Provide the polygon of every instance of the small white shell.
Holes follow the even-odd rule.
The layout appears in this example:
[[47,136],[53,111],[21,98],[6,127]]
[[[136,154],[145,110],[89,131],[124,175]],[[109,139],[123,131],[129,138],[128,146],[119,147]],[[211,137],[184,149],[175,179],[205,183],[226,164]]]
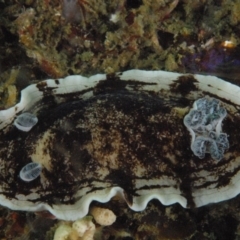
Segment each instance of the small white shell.
[[38,163],[30,162],[32,163],[29,163],[22,168],[20,172],[20,178],[24,181],[29,182],[37,178],[40,174],[42,169],[42,165]]
[[26,132],[30,131],[32,128],[32,127],[36,125],[38,121],[38,118],[34,115],[30,113],[26,112],[20,115],[15,119],[14,124],[19,130]]

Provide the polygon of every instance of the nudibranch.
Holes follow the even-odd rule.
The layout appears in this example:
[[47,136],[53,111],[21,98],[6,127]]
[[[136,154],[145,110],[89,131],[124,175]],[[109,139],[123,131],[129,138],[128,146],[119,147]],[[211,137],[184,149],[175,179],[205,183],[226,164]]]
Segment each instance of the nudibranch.
[[[145,209],[149,201],[156,198],[164,205],[178,203],[184,207],[197,207],[233,198],[240,193],[240,90],[238,86],[213,76],[182,74],[160,71],[129,70],[124,72],[109,75],[99,74],[90,77],[76,76],[69,76],[63,79],[47,80],[29,86],[22,91],[20,102],[9,109],[0,111],[0,201],[2,205],[15,210],[34,211],[48,210],[59,219],[74,220],[87,215],[91,201],[108,202],[116,195],[121,196],[132,210],[139,211]],[[24,130],[19,125],[29,128]]]

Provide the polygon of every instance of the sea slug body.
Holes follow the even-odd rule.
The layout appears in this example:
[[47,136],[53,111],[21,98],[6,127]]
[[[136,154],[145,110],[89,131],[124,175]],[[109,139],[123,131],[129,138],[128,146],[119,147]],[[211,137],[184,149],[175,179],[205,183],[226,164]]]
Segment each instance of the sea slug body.
[[[58,219],[77,221],[88,214],[90,205],[94,201],[104,203],[108,202],[116,195],[122,198],[133,211],[143,211],[152,199],[156,199],[165,205],[178,203],[183,207],[198,207],[232,198],[240,193],[240,156],[239,139],[240,127],[239,123],[240,107],[239,87],[216,77],[159,71],[130,70],[109,75],[99,74],[87,77],[77,75],[69,76],[63,79],[49,79],[29,86],[22,91],[20,102],[8,109],[0,111],[0,165],[0,201],[2,205],[16,210],[37,211],[47,210]],[[31,128],[26,133],[15,125],[16,120],[19,125]],[[70,228],[65,226],[62,230],[64,236],[68,235]],[[114,214],[107,214],[114,221]]]

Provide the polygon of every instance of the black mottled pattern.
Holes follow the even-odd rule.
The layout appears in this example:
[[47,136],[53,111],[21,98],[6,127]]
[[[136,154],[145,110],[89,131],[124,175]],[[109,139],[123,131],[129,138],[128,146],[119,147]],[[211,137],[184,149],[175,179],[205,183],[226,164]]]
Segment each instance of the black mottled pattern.
[[[0,176],[2,193],[9,198],[15,198],[16,194],[28,195],[34,190],[39,194],[39,198],[30,201],[41,201],[51,204],[63,203],[70,204],[76,202],[75,192],[87,189],[87,192],[113,186],[119,186],[123,188],[130,204],[132,197],[139,195],[136,180],[142,180],[145,184],[140,188],[148,190],[173,187],[181,190],[181,195],[187,198],[189,206],[194,206],[194,201],[191,194],[198,188],[208,187],[212,182],[205,181],[199,186],[194,184],[205,177],[194,174],[204,169],[210,172],[213,176],[217,176],[219,189],[229,183],[231,179],[240,169],[236,168],[229,172],[224,171],[225,167],[239,154],[238,142],[240,129],[238,113],[232,114],[230,112],[224,123],[223,130],[229,134],[230,150],[231,154],[218,164],[208,156],[201,160],[194,156],[190,148],[190,137],[189,133],[183,124],[183,115],[179,114],[177,109],[185,108],[188,101],[170,98],[166,99],[160,94],[149,92],[138,92],[138,88],[142,83],[132,82],[122,82],[118,79],[111,78],[101,82],[93,91],[94,95],[86,100],[81,100],[81,93],[63,95],[58,97],[66,100],[60,104],[56,103],[53,96],[49,96],[37,105],[39,123],[28,133],[19,131],[13,126],[9,126],[0,133],[0,157],[1,161]],[[44,146],[41,155],[42,159],[50,156],[50,170],[44,167],[41,177],[31,182],[26,183],[19,178],[19,173],[22,167],[32,161],[31,156],[35,153],[40,140]],[[196,90],[196,85],[186,88],[193,79],[188,78],[179,80],[172,87],[172,91],[177,91],[183,95]],[[175,180],[174,186],[160,183],[163,177]],[[126,90],[126,84],[136,85],[135,91]],[[150,179],[160,179],[153,184],[146,184]],[[38,88],[48,95],[43,85],[39,84]],[[51,133],[49,137],[43,141],[43,137],[46,132]]]
[[170,90],[175,93],[179,93],[183,96],[187,95],[188,94],[193,91],[196,91],[197,89],[196,85],[194,84],[198,82],[197,81],[192,75],[182,75],[184,76],[180,76],[174,83],[170,85]]

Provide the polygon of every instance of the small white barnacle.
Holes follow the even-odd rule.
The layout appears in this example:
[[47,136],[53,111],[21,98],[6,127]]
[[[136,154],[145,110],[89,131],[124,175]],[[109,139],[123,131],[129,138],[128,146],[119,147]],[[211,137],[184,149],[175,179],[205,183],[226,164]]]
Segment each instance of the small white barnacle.
[[205,111],[207,107],[208,103],[208,99],[206,98],[201,98],[197,100],[193,103],[193,109],[197,109],[203,111]]
[[22,168],[20,172],[20,178],[24,181],[29,182],[37,178],[40,174],[42,169],[42,165],[38,163],[32,162],[30,163],[29,163]]
[[227,113],[226,108],[222,107],[220,101],[214,98],[205,97],[199,99],[194,102],[193,107],[189,112],[184,118],[184,124],[190,132],[192,136],[191,150],[193,151],[194,155],[201,159],[205,157],[205,153],[209,153],[214,160],[220,161],[224,156],[224,152],[229,148],[229,144],[228,137],[226,133],[222,133],[222,120],[226,117]]
[[202,159],[206,156],[205,155],[207,148],[207,144],[209,141],[209,139],[205,137],[200,136],[196,138],[191,146],[192,152],[193,150],[194,155],[201,159]]
[[196,138],[191,146],[192,152],[193,150],[194,155],[201,159],[202,159],[205,157],[205,153],[209,153],[211,155],[212,159],[219,161],[220,160],[224,157],[224,153],[225,151],[228,147],[228,142],[227,138],[223,140],[225,140],[223,144],[218,142],[218,139],[215,140],[209,137],[198,136]]
[[198,129],[200,125],[201,127],[203,124],[204,118],[205,120],[205,115],[202,111],[193,109],[185,116],[184,121],[185,126],[186,126],[193,129]]
[[19,130],[26,132],[30,131],[32,128],[32,127],[36,125],[38,121],[38,118],[34,115],[30,113],[26,112],[21,114],[15,119],[14,124]]
[[223,148],[224,150],[229,148],[229,144],[228,137],[226,133],[222,133],[218,136],[217,140],[217,144]]

